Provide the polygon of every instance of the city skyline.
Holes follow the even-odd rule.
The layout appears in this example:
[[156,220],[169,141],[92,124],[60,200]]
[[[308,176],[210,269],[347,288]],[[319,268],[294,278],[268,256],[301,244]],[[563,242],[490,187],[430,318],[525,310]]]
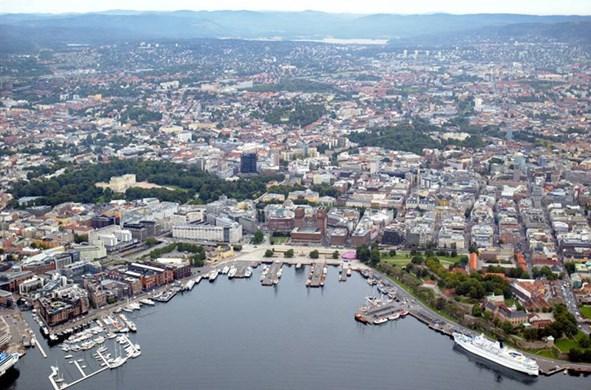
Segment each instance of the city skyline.
[[268,0],[261,0],[249,1],[247,6],[242,1],[232,0],[223,0],[213,3],[205,1],[175,0],[164,2],[154,0],[140,1],[136,0],[77,1],[65,0],[48,2],[44,0],[35,0],[24,2],[16,0],[2,0],[0,4],[0,13],[71,13],[102,12],[112,10],[157,11],[191,10],[196,11],[231,10],[274,11],[294,12],[307,10],[337,13],[370,14],[374,13],[413,14],[447,13],[456,14],[497,13],[529,14],[534,15],[591,15],[591,3],[586,0],[574,0],[557,2],[550,0],[533,1],[529,0],[502,0],[494,2],[461,0],[445,3],[429,0],[420,0],[410,3],[379,0],[361,4],[353,0],[336,1],[332,0],[320,1],[305,0],[292,4],[281,4]]

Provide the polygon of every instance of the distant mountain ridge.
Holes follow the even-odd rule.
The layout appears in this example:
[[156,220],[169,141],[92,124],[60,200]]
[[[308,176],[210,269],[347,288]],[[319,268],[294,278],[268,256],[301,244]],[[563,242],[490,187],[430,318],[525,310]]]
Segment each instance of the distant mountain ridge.
[[481,31],[499,35],[506,27],[515,34],[521,35],[537,31],[552,37],[555,35],[567,40],[589,41],[590,37],[581,34],[581,30],[587,32],[591,23],[591,16],[543,16],[512,14],[475,14],[463,15],[441,14],[402,15],[392,14],[375,14],[367,15],[323,13],[314,11],[294,12],[220,11],[139,12],[123,10],[97,13],[73,14],[0,14],[0,46],[38,46],[71,42],[84,43],[142,39],[240,38],[245,39],[268,38],[297,39],[350,38],[411,40],[415,37],[443,36],[463,31]]

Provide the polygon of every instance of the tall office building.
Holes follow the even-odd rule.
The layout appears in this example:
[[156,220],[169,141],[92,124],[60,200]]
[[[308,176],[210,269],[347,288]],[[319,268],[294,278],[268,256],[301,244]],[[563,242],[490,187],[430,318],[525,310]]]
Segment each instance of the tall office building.
[[255,153],[243,153],[241,157],[240,172],[243,173],[256,173],[257,171],[257,154]]

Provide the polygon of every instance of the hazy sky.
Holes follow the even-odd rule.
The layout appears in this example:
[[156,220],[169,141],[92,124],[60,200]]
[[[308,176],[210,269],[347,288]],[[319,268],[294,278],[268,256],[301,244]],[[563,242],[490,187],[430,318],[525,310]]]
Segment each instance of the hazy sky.
[[68,12],[83,12],[119,9],[134,10],[225,10],[278,10],[287,11],[318,10],[331,12],[368,13],[386,12],[391,13],[430,13],[437,12],[460,13],[490,13],[494,12],[538,14],[568,14],[591,15],[591,0],[290,0],[137,0],[0,0],[0,12],[49,12],[53,13]]

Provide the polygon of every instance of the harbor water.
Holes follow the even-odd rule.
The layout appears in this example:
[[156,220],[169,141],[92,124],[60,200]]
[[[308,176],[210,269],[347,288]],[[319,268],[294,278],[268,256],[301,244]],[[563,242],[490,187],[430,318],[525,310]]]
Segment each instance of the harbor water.
[[[330,268],[325,287],[314,289],[305,287],[306,273],[286,266],[280,284],[274,287],[262,287],[258,280],[260,267],[249,280],[229,280],[221,274],[214,283],[203,281],[190,292],[178,295],[167,304],[158,304],[127,315],[138,326],[138,332],[131,337],[142,346],[142,355],[119,368],[102,372],[76,385],[74,389],[325,389],[553,389],[591,389],[591,378],[569,376],[560,374],[549,377],[530,378],[481,362],[454,347],[451,339],[434,332],[411,317],[377,326],[365,326],[353,320],[354,313],[365,301],[365,296],[377,294],[357,273],[344,282],[339,282],[337,268]],[[45,360],[37,350],[31,349],[2,381],[0,387],[17,390],[51,389],[48,377],[51,365],[58,364],[62,370],[68,365],[59,347],[49,348],[44,340],[39,339],[49,357]]]

